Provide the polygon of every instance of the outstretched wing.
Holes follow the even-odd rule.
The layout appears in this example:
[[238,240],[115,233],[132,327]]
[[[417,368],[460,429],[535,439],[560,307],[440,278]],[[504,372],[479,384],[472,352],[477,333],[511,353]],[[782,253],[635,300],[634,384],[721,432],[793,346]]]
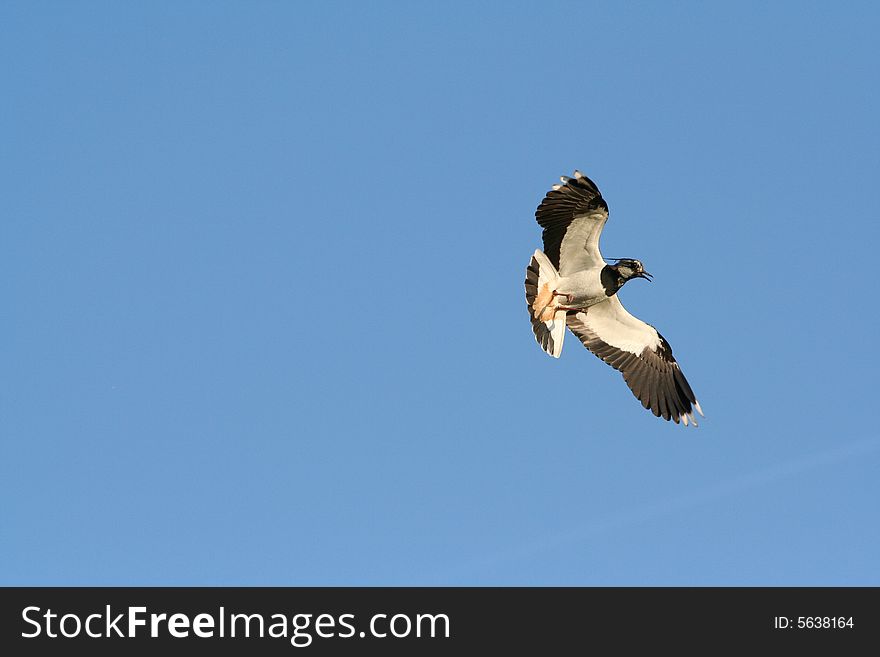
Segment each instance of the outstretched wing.
[[623,374],[626,383],[645,408],[651,410],[655,416],[674,421],[697,424],[693,412],[694,407],[702,416],[701,409],[666,340],[651,326],[628,313],[615,295],[583,311],[568,314],[567,319],[568,327],[590,351]]
[[608,216],[608,207],[596,185],[579,171],[575,171],[574,178],[562,178],[562,184],[553,186],[536,210],[536,220],[543,229],[544,252],[563,277],[578,271],[605,266],[598,245],[600,234]]

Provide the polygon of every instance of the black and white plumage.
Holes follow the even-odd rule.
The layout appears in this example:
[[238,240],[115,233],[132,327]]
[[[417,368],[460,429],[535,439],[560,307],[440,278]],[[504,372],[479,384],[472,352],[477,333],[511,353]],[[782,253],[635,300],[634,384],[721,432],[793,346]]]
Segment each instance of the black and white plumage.
[[667,342],[654,327],[628,313],[616,294],[626,282],[635,278],[651,279],[640,261],[631,259],[620,259],[611,264],[606,263],[599,250],[599,237],[608,218],[608,207],[595,183],[577,170],[572,178],[562,178],[562,184],[553,186],[535,212],[537,221],[543,229],[543,251],[536,250],[527,269],[525,283],[526,298],[534,334],[540,346],[551,356],[560,357],[566,327],[591,351],[605,362],[621,372],[626,383],[645,408],[662,418],[696,426],[694,409],[702,415],[702,411]]

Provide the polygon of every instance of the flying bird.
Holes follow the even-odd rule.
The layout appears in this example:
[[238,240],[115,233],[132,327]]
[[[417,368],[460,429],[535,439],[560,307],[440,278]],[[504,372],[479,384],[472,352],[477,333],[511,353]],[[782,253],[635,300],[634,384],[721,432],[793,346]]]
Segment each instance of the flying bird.
[[561,177],[561,183],[553,186],[536,210],[536,220],[543,229],[543,249],[534,252],[526,271],[525,287],[526,299],[533,330],[537,342],[549,355],[558,358],[561,354],[566,327],[594,354],[622,374],[625,381],[638,400],[657,417],[697,427],[694,411],[703,413],[689,384],[673,356],[671,346],[655,328],[628,313],[618,298],[618,292],[626,282],[639,278],[652,280],[640,261],[628,258],[615,259],[608,265],[599,250],[599,238],[609,215],[608,207],[595,183],[576,170],[573,178]]

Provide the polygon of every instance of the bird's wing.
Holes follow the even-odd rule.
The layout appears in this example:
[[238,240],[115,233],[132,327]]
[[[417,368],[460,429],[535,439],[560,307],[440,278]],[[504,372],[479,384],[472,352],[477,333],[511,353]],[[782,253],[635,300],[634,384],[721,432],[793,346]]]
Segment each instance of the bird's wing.
[[589,350],[608,364],[621,372],[628,386],[646,409],[650,409],[654,415],[678,423],[682,420],[686,426],[690,422],[696,425],[693,408],[702,414],[700,407],[667,342],[653,327],[628,313],[615,295],[578,313],[571,312],[567,317],[567,326]]
[[579,171],[575,171],[574,178],[562,178],[562,184],[553,186],[536,210],[536,220],[543,229],[544,252],[563,277],[578,271],[604,266],[598,244],[601,231],[608,217],[608,207],[596,185]]

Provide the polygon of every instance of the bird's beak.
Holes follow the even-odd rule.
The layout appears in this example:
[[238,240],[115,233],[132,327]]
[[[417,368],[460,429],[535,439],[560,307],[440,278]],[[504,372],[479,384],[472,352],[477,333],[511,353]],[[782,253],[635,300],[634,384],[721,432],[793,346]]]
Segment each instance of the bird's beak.
[[643,279],[650,281],[648,282],[652,282],[652,276],[649,272],[644,271],[637,275],[640,278],[645,278]]

